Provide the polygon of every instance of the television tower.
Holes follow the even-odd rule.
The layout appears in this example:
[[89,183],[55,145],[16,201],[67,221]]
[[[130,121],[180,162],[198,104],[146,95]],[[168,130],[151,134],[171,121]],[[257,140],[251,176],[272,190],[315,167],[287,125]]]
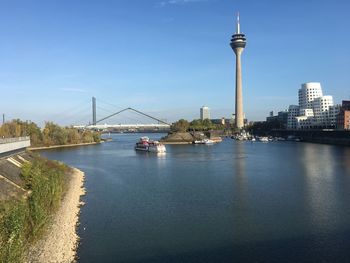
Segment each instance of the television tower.
[[246,45],[246,39],[244,34],[240,32],[240,27],[239,14],[238,12],[237,19],[237,27],[236,32],[232,37],[230,44],[231,48],[232,48],[236,55],[236,81],[235,104],[235,121],[236,127],[241,130],[244,126],[243,100],[242,91],[242,85],[241,62],[241,55]]

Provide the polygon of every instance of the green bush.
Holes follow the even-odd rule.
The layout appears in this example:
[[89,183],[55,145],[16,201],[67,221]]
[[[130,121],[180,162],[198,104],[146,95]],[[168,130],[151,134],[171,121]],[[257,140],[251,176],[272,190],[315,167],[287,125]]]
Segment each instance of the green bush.
[[0,204],[0,262],[4,262],[13,263],[21,262],[23,259],[24,252],[26,248],[26,241],[28,222],[28,212],[29,214],[28,204],[24,201],[11,201],[4,203]]
[[22,262],[24,253],[26,249],[27,244],[36,240],[41,237],[44,230],[52,215],[58,208],[64,192],[66,182],[65,177],[68,168],[64,165],[57,162],[46,160],[36,156],[34,162],[24,164],[22,168],[21,174],[27,189],[32,192],[27,199],[18,201],[8,201],[0,204],[0,262]]

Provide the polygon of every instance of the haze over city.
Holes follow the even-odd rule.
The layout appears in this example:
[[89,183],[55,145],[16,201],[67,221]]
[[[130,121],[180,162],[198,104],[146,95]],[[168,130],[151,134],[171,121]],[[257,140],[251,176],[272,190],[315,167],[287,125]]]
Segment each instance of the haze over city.
[[[350,97],[350,77],[347,71],[350,65],[350,54],[346,51],[350,44],[348,30],[350,23],[348,13],[350,3],[346,1],[294,1],[287,4],[280,1],[169,0],[164,1],[133,1],[31,1],[2,1],[0,13],[0,29],[1,33],[0,52],[0,103],[7,119],[17,118],[36,121],[41,124],[48,119],[63,124],[70,124],[79,121],[87,123],[91,118],[91,97],[121,107],[134,107],[173,122],[180,118],[193,119],[199,117],[199,108],[203,105],[210,106],[212,118],[229,117],[234,111],[234,54],[229,45],[231,36],[235,31],[236,12],[240,12],[242,31],[247,35],[248,43],[242,57],[244,113],[249,120],[263,120],[270,110],[282,110],[297,102],[297,91],[302,83],[312,81],[321,82],[324,92],[333,96],[336,103]],[[99,111],[99,118],[109,113]]]

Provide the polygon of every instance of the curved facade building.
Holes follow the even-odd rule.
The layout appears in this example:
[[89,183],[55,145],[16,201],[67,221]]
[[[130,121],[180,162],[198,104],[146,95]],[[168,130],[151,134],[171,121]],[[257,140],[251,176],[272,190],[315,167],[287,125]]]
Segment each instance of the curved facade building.
[[302,108],[312,108],[312,103],[314,99],[318,98],[323,96],[321,85],[319,82],[308,82],[310,83],[306,83],[302,84],[302,86],[298,93],[299,101],[299,106]]
[[339,112],[339,106],[337,105],[334,106],[333,97],[328,95],[327,96],[323,95],[321,84],[318,82],[310,82],[302,84],[302,85],[298,92],[299,102],[299,106],[291,105],[289,109],[288,118],[288,123],[287,127],[290,129],[301,129],[324,128],[330,128],[335,127],[336,123],[337,116]]

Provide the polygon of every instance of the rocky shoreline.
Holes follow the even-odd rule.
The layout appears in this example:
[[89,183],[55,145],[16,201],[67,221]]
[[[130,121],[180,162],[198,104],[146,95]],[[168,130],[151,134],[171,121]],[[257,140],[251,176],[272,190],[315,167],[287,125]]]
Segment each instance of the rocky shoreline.
[[212,132],[206,132],[202,131],[204,132],[173,132],[164,137],[160,140],[163,144],[190,144],[194,143],[195,140],[200,140],[208,138],[214,141],[215,142],[221,142],[222,140],[220,136]]
[[76,232],[79,216],[80,208],[83,204],[80,199],[85,193],[85,190],[83,186],[84,180],[84,173],[76,168],[72,168],[72,172],[70,173],[69,184],[65,195],[62,201],[61,206],[55,214],[52,222],[49,226],[47,231],[43,238],[34,244],[30,249],[27,258],[27,262],[48,263],[67,263],[74,262],[76,257],[76,251],[78,244],[79,238]]

